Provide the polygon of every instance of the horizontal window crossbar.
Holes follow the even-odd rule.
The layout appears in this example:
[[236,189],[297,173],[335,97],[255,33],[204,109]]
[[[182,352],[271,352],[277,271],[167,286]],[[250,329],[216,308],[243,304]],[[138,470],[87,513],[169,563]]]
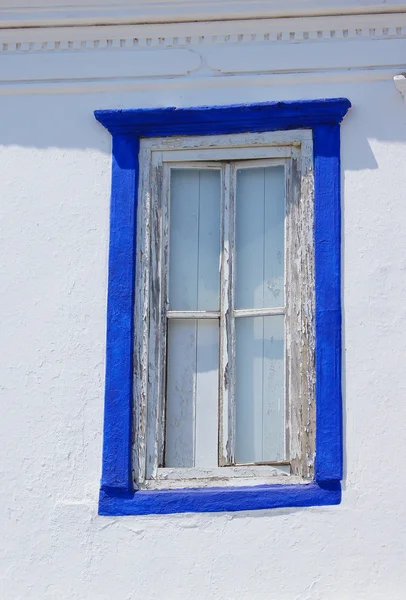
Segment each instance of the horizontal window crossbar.
[[279,461],[266,461],[262,462],[242,463],[237,463],[237,462],[232,466],[237,467],[254,467],[259,466],[257,467],[269,466],[278,467],[285,466],[289,466],[291,465],[290,461],[286,461],[283,460]]
[[276,307],[274,308],[268,308],[246,309],[235,309],[233,312],[233,316],[237,318],[240,317],[249,317],[264,316],[281,315],[285,315],[285,307]]
[[168,319],[211,319],[220,317],[220,311],[176,311],[170,310],[172,311],[167,311],[166,315]]
[[[211,319],[220,317],[220,311],[176,311],[172,310],[167,312],[166,315],[168,319]],[[285,307],[276,307],[274,308],[248,309],[239,309],[233,310],[233,317],[247,317],[264,316],[281,315],[285,314]]]

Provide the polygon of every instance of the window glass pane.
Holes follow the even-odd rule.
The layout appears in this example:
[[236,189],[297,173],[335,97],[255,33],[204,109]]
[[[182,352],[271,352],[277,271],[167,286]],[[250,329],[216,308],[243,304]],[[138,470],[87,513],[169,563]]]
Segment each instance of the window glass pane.
[[285,456],[285,408],[284,385],[285,374],[284,353],[284,317],[280,315],[263,317],[242,317],[236,319],[236,438],[235,457],[237,463],[283,460]]
[[285,182],[283,165],[274,167],[237,169],[236,208],[236,301],[235,305],[237,309],[275,307],[284,305],[284,228],[285,206]]
[[169,250],[169,306],[171,310],[218,310],[219,306],[220,217],[221,178],[221,170],[197,169],[171,169],[171,176]]
[[190,319],[168,319],[168,351],[167,374],[165,467],[214,467],[218,465],[218,382],[219,344],[219,321],[215,319],[200,320]]

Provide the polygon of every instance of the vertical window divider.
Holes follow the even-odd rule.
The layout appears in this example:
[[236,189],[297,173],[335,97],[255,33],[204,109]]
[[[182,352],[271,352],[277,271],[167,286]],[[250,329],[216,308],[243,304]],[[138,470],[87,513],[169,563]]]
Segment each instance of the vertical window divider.
[[229,360],[230,364],[229,371],[229,434],[230,464],[235,464],[235,434],[236,430],[235,389],[236,382],[235,373],[235,358],[236,352],[235,329],[235,278],[236,272],[235,267],[236,263],[235,258],[235,234],[236,212],[236,168],[235,163],[231,163],[230,168],[230,204],[229,219],[230,241],[230,273],[228,290],[229,298],[229,312],[228,316],[229,322],[229,333],[228,337],[229,345]]
[[234,465],[234,434],[235,428],[234,423],[235,419],[234,400],[234,352],[235,343],[233,310],[234,306],[233,281],[234,259],[234,174],[235,170],[232,163],[224,163],[222,170],[222,208],[221,212],[222,250],[220,269],[220,350],[219,387],[219,466]]
[[291,453],[292,421],[291,393],[291,346],[292,342],[291,321],[291,304],[290,300],[291,292],[289,282],[292,275],[291,263],[292,259],[291,245],[293,233],[291,216],[292,212],[292,160],[290,159],[285,162],[285,214],[284,237],[284,309],[284,327],[285,349],[284,353],[285,357],[285,378],[284,382],[285,398],[285,428],[284,435],[285,459],[289,462]]

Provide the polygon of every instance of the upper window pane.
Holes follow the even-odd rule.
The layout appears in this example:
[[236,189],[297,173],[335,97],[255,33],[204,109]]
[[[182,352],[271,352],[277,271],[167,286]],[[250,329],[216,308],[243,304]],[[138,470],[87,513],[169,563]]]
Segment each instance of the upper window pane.
[[262,308],[272,308],[284,305],[284,241],[285,199],[285,175],[283,166],[236,169],[236,298],[235,309]]
[[169,310],[219,310],[220,218],[221,178],[221,171],[212,169],[171,169],[171,177],[169,239]]

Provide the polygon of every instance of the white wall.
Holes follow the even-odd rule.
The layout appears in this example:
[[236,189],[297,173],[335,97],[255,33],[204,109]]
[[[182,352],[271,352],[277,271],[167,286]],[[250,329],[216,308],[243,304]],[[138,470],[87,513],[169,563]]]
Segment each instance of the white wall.
[[[176,42],[182,54],[174,58],[173,47],[155,41],[169,30],[156,30],[145,50],[124,41],[140,36],[139,30],[108,28],[109,39],[125,40],[104,50],[94,48],[94,40],[101,40],[100,30],[4,32],[8,46],[0,54],[1,312],[1,520],[0,599],[5,600],[128,600],[132,599],[299,600],[395,600],[405,598],[406,518],[404,496],[405,485],[406,355],[406,263],[405,240],[406,106],[391,78],[406,68],[406,15],[390,22],[365,20],[360,34],[353,21],[268,23],[270,38],[263,21],[239,25],[226,24],[200,25],[207,41]],[[343,204],[343,256],[345,463],[343,500],[340,506],[238,513],[109,518],[96,516],[101,461],[111,137],[93,118],[92,110],[101,108],[232,103],[347,96],[354,106],[342,125]],[[184,36],[200,35],[195,24],[180,26]],[[305,29],[323,33],[296,43]],[[48,46],[56,41],[70,43],[74,37],[79,46]],[[149,64],[150,73],[139,75],[140,63]],[[164,79],[174,64],[182,73]],[[243,38],[251,30],[257,39]],[[89,82],[93,67],[98,75]],[[229,41],[220,35],[238,36]]]

